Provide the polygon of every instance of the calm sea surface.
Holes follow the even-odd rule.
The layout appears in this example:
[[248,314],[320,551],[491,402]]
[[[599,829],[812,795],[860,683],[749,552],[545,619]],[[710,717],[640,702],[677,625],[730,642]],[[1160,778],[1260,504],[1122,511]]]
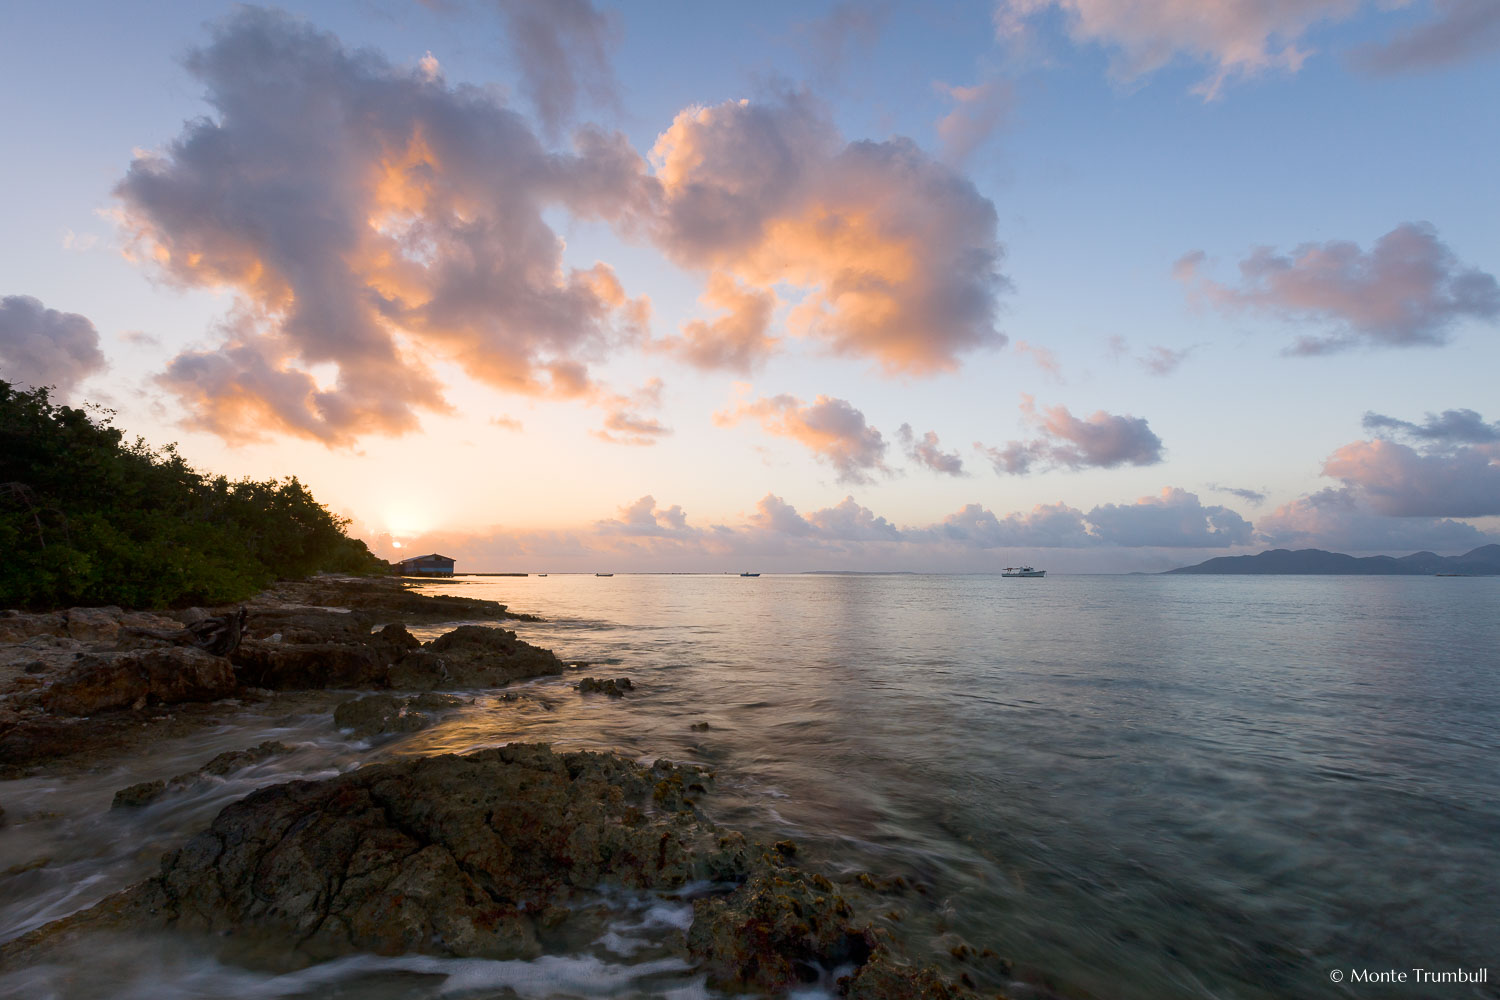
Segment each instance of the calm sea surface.
[[[5,804],[51,794],[76,846],[71,879],[36,882],[25,902],[0,911],[0,937],[90,900],[88,891],[60,899],[64,883],[92,877],[96,896],[150,868],[143,851],[120,851],[121,822],[88,812],[123,783],[271,735],[306,740],[304,754],[244,779],[252,785],[330,768],[396,755],[463,750],[519,738],[707,763],[719,770],[720,790],[705,803],[714,818],[773,837],[794,836],[817,861],[835,868],[904,874],[929,886],[925,916],[910,923],[917,950],[945,951],[957,937],[1013,958],[1022,977],[1100,999],[1500,995],[1500,579],[1363,577],[1051,577],[1041,580],[940,576],[555,576],[444,580],[427,590],[496,599],[549,620],[515,625],[519,634],[600,676],[630,676],[638,690],[622,702],[572,693],[580,672],[531,684],[520,702],[487,701],[407,740],[372,748],[344,743],[326,719],[267,722],[256,732],[228,730],[163,760],[62,790],[0,785]],[[1490,986],[1336,987],[1330,970],[1488,968]],[[141,820],[168,841],[207,821],[221,800],[185,804]],[[234,995],[222,982],[201,995]]]

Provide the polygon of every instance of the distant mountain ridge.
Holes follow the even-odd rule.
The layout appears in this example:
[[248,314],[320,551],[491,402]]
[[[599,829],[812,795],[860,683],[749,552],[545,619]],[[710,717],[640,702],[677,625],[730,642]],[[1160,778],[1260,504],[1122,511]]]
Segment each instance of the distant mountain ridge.
[[1287,574],[1314,575],[1500,575],[1500,544],[1489,544],[1457,556],[1441,556],[1427,550],[1400,557],[1383,556],[1359,557],[1316,549],[1291,550],[1283,549],[1269,550],[1253,556],[1216,557],[1199,564],[1165,571],[1171,574]]

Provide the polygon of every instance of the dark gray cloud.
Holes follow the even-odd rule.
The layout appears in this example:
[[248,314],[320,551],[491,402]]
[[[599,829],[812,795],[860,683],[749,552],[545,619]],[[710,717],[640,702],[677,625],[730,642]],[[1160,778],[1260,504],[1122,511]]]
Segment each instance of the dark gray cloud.
[[1382,44],[1365,46],[1353,53],[1353,62],[1359,68],[1378,75],[1388,75],[1437,69],[1500,50],[1500,4],[1492,0],[1435,0],[1434,5],[1437,15],[1434,19],[1414,25]]
[[544,125],[555,133],[573,117],[582,91],[597,105],[615,109],[619,100],[610,57],[621,33],[615,17],[596,8],[589,0],[494,0],[507,23],[511,52],[521,73],[521,91],[532,104]]
[[1248,544],[1252,536],[1252,525],[1235,511],[1216,505],[1204,506],[1196,495],[1178,488],[1166,487],[1159,495],[1144,497],[1131,504],[1107,504],[1096,507],[1085,515],[1100,543],[1130,547],[1226,547]]
[[1024,396],[1021,410],[1027,422],[1037,430],[1038,435],[1030,440],[1014,440],[1002,447],[989,447],[977,442],[974,446],[986,455],[997,473],[1016,475],[1053,468],[1111,468],[1123,465],[1143,466],[1162,462],[1162,443],[1144,418],[1110,414],[1101,410],[1084,419],[1073,416],[1064,405],[1039,410],[1031,396]]
[[99,335],[93,324],[84,316],[48,308],[32,296],[17,295],[0,298],[0,379],[35,387],[52,386],[65,393],[86,377],[104,369],[106,362],[99,348]]
[[902,424],[898,430],[898,438],[908,457],[917,464],[937,473],[956,476],[964,475],[962,459],[957,452],[945,452],[941,450],[937,434],[929,430],[918,439],[909,424]]
[[1214,484],[1208,488],[1216,492],[1229,494],[1247,502],[1253,506],[1260,506],[1268,499],[1268,495],[1265,491],[1246,488],[1231,487]]
[[1500,422],[1487,423],[1478,412],[1468,409],[1444,410],[1438,415],[1428,413],[1424,422],[1419,424],[1372,412],[1365,413],[1362,423],[1365,429],[1376,433],[1387,432],[1405,435],[1417,440],[1441,445],[1452,444],[1480,444],[1500,441]]
[[1256,522],[1257,543],[1275,547],[1296,548],[1313,547],[1345,552],[1384,552],[1405,553],[1421,550],[1455,553],[1500,540],[1462,521],[1436,517],[1386,515],[1373,509],[1358,490],[1345,488],[1323,490],[1283,505]]
[[[241,302],[218,346],[184,353],[172,361],[161,382],[186,402],[192,423],[234,438],[262,431],[295,433],[343,444],[362,433],[400,433],[416,427],[418,410],[444,410],[442,389],[423,363],[426,358],[454,361],[480,380],[511,391],[588,397],[596,391],[586,365],[642,335],[650,308],[629,298],[607,265],[571,270],[562,263],[562,243],[542,214],[557,205],[579,217],[617,220],[644,202],[644,164],[621,135],[580,130],[572,154],[546,151],[523,119],[475,88],[450,88],[430,66],[401,70],[369,50],[347,50],[334,38],[284,14],[245,7],[216,27],[210,45],[191,54],[186,65],[203,82],[214,115],[190,121],[163,151],[138,157],[117,189],[137,253],[182,286],[232,288]],[[338,374],[326,384],[308,372],[329,363]]]
[[1228,311],[1263,313],[1294,321],[1325,324],[1333,330],[1325,335],[1300,337],[1288,350],[1291,354],[1316,355],[1360,345],[1382,347],[1437,346],[1447,342],[1452,326],[1464,319],[1493,321],[1500,317],[1500,283],[1486,272],[1462,264],[1429,223],[1404,223],[1379,238],[1368,253],[1348,240],[1302,244],[1286,255],[1261,246],[1240,262],[1241,281],[1237,287],[1215,282],[1200,273],[1207,257],[1198,250],[1178,260],[1173,272],[1195,294]]

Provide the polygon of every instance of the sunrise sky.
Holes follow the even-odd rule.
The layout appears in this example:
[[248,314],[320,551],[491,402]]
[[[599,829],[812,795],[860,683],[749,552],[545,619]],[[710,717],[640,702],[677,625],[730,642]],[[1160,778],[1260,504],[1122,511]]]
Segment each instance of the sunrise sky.
[[987,3],[592,3],[588,0],[358,0],[265,7],[193,2],[137,4],[22,1],[8,6],[1,40],[0,377],[113,407],[119,425],[230,477],[297,475],[384,557],[436,550],[459,558],[459,570],[989,570],[1023,561],[1063,572],[1153,570],[1272,547],[1451,554],[1500,539],[1500,196],[1500,4],[1489,0],[1009,0]]

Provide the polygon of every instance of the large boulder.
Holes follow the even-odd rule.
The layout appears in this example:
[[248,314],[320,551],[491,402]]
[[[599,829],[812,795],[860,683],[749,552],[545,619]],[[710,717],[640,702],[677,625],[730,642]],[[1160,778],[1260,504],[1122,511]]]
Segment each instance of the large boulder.
[[[586,752],[559,754],[542,745],[512,745],[460,757],[445,756],[378,765],[320,782],[299,781],[263,789],[224,809],[207,830],[164,858],[160,875],[101,906],[101,919],[118,925],[167,927],[204,936],[226,959],[282,969],[358,952],[524,958],[540,954],[539,932],[569,918],[565,903],[600,883],[645,889],[681,886],[695,878],[744,878],[745,845],[715,831],[690,810],[674,813],[653,808],[652,793],[661,773],[614,756]],[[22,942],[7,951],[25,951],[32,942]]]
[[520,640],[513,631],[488,626],[464,625],[428,642],[422,650],[408,653],[390,672],[390,687],[404,690],[460,689],[504,686],[516,680],[540,676],[555,676],[563,673],[566,665],[552,652]]
[[42,707],[55,714],[82,716],[138,704],[210,701],[232,695],[236,687],[235,673],[228,660],[191,647],[175,646],[155,649],[90,654],[80,657],[65,673],[39,694]]

